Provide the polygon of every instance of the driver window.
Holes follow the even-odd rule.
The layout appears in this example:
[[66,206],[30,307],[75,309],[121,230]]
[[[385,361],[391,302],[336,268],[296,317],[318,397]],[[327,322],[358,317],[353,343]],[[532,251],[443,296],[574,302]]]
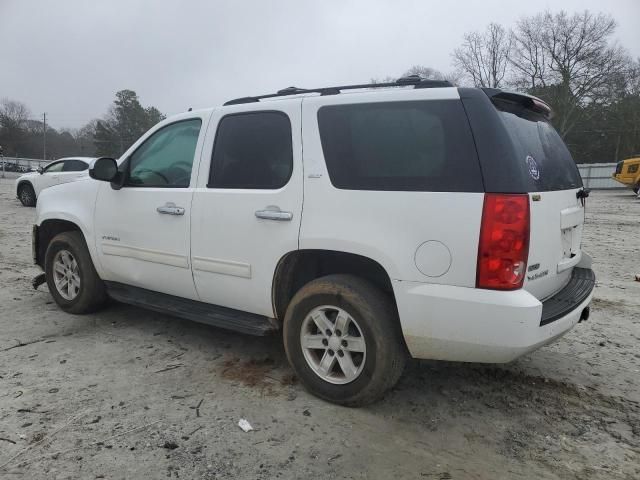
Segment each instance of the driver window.
[[129,172],[126,185],[131,186],[154,187],[189,187],[192,167],[196,147],[201,125],[201,119],[190,119],[168,125],[157,131],[142,144],[129,158]]
[[56,162],[58,163],[51,164],[48,166],[44,168],[43,173],[48,173],[61,172],[63,168],[64,164],[64,162]]

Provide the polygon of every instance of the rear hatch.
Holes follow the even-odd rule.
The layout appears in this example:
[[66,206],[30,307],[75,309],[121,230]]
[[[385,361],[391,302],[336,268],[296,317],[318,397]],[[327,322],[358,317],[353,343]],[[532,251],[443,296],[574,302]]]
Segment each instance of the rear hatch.
[[519,163],[524,177],[529,176],[528,191],[530,199],[530,239],[528,265],[523,287],[537,298],[543,300],[563,288],[569,281],[573,268],[581,260],[581,247],[584,219],[584,200],[579,193],[582,189],[582,181],[576,165],[564,142],[551,124],[542,104],[524,104],[511,100],[498,98],[493,100],[514,147],[515,153],[515,162]]
[[574,267],[581,259],[581,247],[584,219],[583,185],[578,169],[565,144],[550,122],[550,109],[544,102],[533,97],[490,89],[484,89],[484,99],[465,88],[461,95],[471,123],[480,157],[486,191],[493,193],[528,193],[530,202],[530,237],[528,263],[523,288],[542,301],[558,292],[569,282]]

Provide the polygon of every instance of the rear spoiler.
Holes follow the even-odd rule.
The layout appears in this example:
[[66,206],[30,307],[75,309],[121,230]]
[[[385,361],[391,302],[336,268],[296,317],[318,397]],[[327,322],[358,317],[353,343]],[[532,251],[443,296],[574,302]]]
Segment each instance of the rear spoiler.
[[492,102],[505,102],[519,105],[527,109],[542,115],[547,119],[551,119],[553,116],[553,112],[550,106],[540,98],[526,94],[492,88],[482,88],[481,90],[490,98]]

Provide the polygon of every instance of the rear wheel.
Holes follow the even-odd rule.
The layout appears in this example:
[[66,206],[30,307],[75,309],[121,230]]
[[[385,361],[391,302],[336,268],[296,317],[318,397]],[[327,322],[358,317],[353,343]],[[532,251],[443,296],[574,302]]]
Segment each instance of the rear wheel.
[[32,207],[36,205],[36,197],[35,192],[32,186],[28,183],[25,183],[20,186],[18,193],[18,196],[23,206]]
[[88,313],[96,310],[104,304],[107,297],[105,288],[94,267],[82,234],[76,231],[60,233],[52,239],[47,248],[45,259],[45,272],[47,284],[52,295],[57,304],[64,310],[70,313],[79,314]]
[[284,322],[284,342],[288,358],[301,383],[313,394],[328,401],[348,406],[360,406],[376,401],[397,382],[403,370],[406,359],[406,352],[393,302],[388,296],[367,281],[352,275],[331,275],[310,282],[297,292],[288,307]]

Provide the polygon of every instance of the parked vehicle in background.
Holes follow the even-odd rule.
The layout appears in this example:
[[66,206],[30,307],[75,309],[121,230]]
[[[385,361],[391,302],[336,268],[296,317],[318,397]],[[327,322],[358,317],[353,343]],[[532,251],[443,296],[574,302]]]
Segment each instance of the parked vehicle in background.
[[612,177],[618,182],[633,189],[634,193],[640,194],[640,155],[635,156],[621,161],[617,163],[616,169]]
[[100,158],[91,166],[90,179],[44,190],[33,231],[35,263],[42,267],[53,299],[68,313],[84,313],[100,308],[107,297],[224,328],[259,335],[281,330],[288,358],[302,384],[316,396],[351,407],[375,401],[396,383],[408,357],[473,362],[508,362],[556,339],[587,317],[595,279],[589,256],[581,250],[586,192],[570,152],[549,122],[550,108],[537,98],[494,89],[455,88],[449,82],[424,80],[414,76],[388,83],[304,90],[291,87],[268,96],[233,99],[220,108],[188,112],[162,121],[137,141],[119,160]]
[[52,162],[34,172],[30,167],[24,166],[21,167],[22,171],[29,172],[19,177],[16,181],[16,196],[24,206],[35,206],[41,191],[48,187],[88,177],[88,170],[90,162],[95,159],[88,157],[71,157],[60,159]]

